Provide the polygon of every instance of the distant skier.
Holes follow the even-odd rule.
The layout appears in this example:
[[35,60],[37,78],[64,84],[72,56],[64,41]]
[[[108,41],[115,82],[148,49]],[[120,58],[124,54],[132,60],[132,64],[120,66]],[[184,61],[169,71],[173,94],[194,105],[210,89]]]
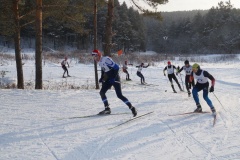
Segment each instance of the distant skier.
[[[195,78],[197,82],[195,86],[193,87],[192,94],[194,99],[196,103],[197,108],[193,111],[196,112],[202,112],[202,109],[199,101],[198,92],[202,90],[203,90],[203,97],[204,99],[207,103],[209,107],[210,107],[213,114],[214,115],[216,115],[216,111],[211,101],[208,96],[208,92],[214,92],[214,90],[215,80],[213,76],[206,71],[205,70],[201,70],[199,65],[196,62],[192,67],[192,72],[190,76],[190,82],[193,81],[193,77]],[[211,86],[209,91],[209,84],[208,79],[212,80],[211,81]]]
[[129,108],[131,110],[134,117],[138,114],[137,113],[136,109],[132,105],[127,98],[122,95],[120,80],[119,73],[119,67],[110,57],[106,56],[102,56],[102,54],[97,50],[93,50],[92,52],[92,56],[93,56],[95,61],[98,62],[99,62],[99,66],[101,67],[101,77],[98,81],[102,83],[102,87],[100,91],[100,95],[104,104],[105,108],[103,111],[99,112],[99,114],[110,114],[111,112],[106,95],[105,96],[106,92],[111,88],[112,85],[114,88],[118,98],[122,100]]
[[146,84],[145,79],[141,72],[143,68],[147,68],[149,65],[149,64],[146,66],[144,66],[144,63],[142,63],[138,66],[135,66],[138,68],[137,73],[137,77],[138,75],[141,79],[141,84]]
[[188,60],[187,59],[184,63],[185,65],[180,68],[182,69],[178,69],[177,73],[176,74],[177,76],[179,72],[180,74],[183,69],[185,72],[185,84],[189,97],[191,94],[191,93],[189,89],[191,89],[191,86],[195,87],[194,86],[194,80],[192,80],[191,84],[189,80],[192,70],[192,66],[190,65]]
[[177,93],[175,89],[174,90],[174,86],[172,80],[173,78],[174,80],[177,84],[181,92],[182,91],[183,91],[175,75],[174,70],[175,69],[177,68],[173,65],[172,66],[170,61],[168,61],[168,65],[165,67],[163,71],[164,75],[165,76],[166,76],[165,71],[166,70],[167,70],[168,76],[169,82],[170,80],[171,86],[172,88],[174,93]]
[[63,78],[67,78],[65,76],[66,71],[67,73],[67,77],[70,77],[69,72],[68,74],[68,70],[66,66],[67,64],[69,69],[69,66],[70,68],[68,61],[67,62],[68,58],[66,56],[65,58],[61,63],[62,67],[64,71],[63,76]]
[[129,74],[127,70],[128,69],[127,65],[131,65],[133,64],[128,64],[126,60],[125,63],[124,63],[122,68],[124,73],[126,73],[126,80],[128,81],[132,80],[129,78]]

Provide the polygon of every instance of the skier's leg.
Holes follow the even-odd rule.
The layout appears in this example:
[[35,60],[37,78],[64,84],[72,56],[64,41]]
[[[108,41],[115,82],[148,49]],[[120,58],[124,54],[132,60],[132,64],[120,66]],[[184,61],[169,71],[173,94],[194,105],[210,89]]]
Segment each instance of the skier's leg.
[[135,107],[132,106],[132,105],[126,97],[122,95],[121,84],[119,83],[114,83],[113,86],[114,86],[117,97],[123,101],[129,108],[131,110],[134,117],[137,115],[137,111],[136,111]]
[[171,86],[173,84],[172,80],[172,76],[170,75],[168,75],[168,79],[169,79]]
[[190,88],[191,90],[191,84],[189,82],[190,75],[186,75],[185,78],[185,83],[186,89],[188,93],[189,98],[191,95]]
[[214,108],[214,107],[211,101],[208,96],[208,87],[207,87],[203,89],[203,97],[205,101],[206,101],[208,105],[211,109]]
[[67,68],[66,67],[67,76],[69,76],[69,73]]
[[142,82],[141,73],[139,72],[137,72],[137,76],[140,77],[141,81],[142,84]]
[[113,86],[114,86],[117,97],[122,100],[125,104],[129,106],[129,108],[132,106],[130,102],[129,102],[127,98],[122,95],[121,84],[119,83],[114,83]]
[[124,68],[123,71],[126,75],[126,81],[128,79],[126,70]]
[[100,91],[100,95],[105,107],[105,108],[109,106],[108,101],[106,95],[107,90],[111,87],[111,85],[107,83],[103,83],[102,86],[101,90]]
[[186,75],[185,78],[185,84],[188,94],[190,92],[189,89],[190,89],[189,86],[189,76]]
[[145,83],[145,79],[143,75],[141,74],[142,75],[142,79],[143,83]]
[[172,80],[172,76],[170,75],[168,75],[168,78],[170,82],[171,86],[173,90],[173,92],[177,93],[176,92],[176,91],[173,84]]
[[126,71],[127,77],[126,75],[127,80],[130,80],[128,71],[126,69]]
[[62,66],[62,67],[64,71],[63,76],[64,78],[65,76],[64,77],[65,74],[67,69],[65,65]]
[[173,78],[174,80],[177,84],[180,90],[182,91],[181,85],[179,84],[178,80],[174,74],[173,73]]
[[198,105],[200,104],[199,100],[198,93],[200,90],[195,86],[192,90],[192,94],[195,102],[197,106]]

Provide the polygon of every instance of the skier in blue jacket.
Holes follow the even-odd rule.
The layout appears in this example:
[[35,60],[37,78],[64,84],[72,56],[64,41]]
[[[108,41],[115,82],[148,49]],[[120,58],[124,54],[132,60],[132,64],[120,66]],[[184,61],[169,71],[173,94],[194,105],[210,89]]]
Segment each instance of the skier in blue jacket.
[[102,87],[100,91],[100,95],[104,104],[105,108],[103,111],[99,112],[99,114],[110,114],[111,112],[106,95],[106,93],[111,87],[112,85],[114,88],[118,98],[122,100],[129,108],[131,110],[134,117],[138,114],[137,113],[136,109],[132,105],[127,98],[122,95],[120,80],[119,73],[119,67],[110,57],[106,56],[102,56],[102,55],[99,50],[93,50],[92,52],[92,56],[94,56],[94,60],[97,62],[99,62],[99,66],[101,67],[101,77],[98,81],[102,83]]

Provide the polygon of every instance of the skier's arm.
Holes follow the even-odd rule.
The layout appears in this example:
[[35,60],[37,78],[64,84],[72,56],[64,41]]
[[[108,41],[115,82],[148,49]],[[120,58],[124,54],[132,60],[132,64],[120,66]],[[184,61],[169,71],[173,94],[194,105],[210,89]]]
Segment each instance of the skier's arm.
[[167,66],[166,66],[163,71],[164,75],[165,76],[166,76],[165,71],[166,69],[167,71]]
[[177,71],[179,74],[183,69],[183,67],[180,67],[182,68]]
[[190,83],[194,80],[193,73],[192,71],[189,78],[189,81]]
[[173,64],[173,71],[175,69],[177,73],[178,71],[178,70]]
[[106,76],[104,79],[104,72],[105,71],[101,70],[101,76],[99,80],[100,84],[101,82],[105,82],[107,78]]
[[116,77],[118,73],[119,69],[119,66],[114,62],[113,63],[115,64],[109,65],[108,66],[110,69],[111,70],[107,72],[108,78],[111,79]]
[[211,86],[213,86],[214,88],[215,82],[215,78],[210,74],[206,71],[205,72],[204,70],[203,75],[211,80]]
[[64,64],[64,59],[61,63],[62,67]]
[[150,65],[148,64],[147,66],[143,66],[143,68],[146,68]]
[[69,69],[69,66],[70,68],[68,61],[66,61]]

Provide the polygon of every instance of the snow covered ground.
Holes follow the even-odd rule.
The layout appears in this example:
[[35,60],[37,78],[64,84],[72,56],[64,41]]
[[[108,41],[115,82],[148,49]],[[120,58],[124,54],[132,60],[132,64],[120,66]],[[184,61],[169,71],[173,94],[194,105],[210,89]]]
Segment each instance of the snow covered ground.
[[[150,115],[137,119],[113,129],[109,129],[123,122],[132,118],[131,112],[123,102],[117,98],[113,89],[107,92],[108,99],[113,113],[130,113],[119,115],[111,115],[102,117],[80,118],[69,119],[73,117],[95,114],[102,110],[103,106],[99,94],[99,90],[94,90],[94,74],[93,65],[76,64],[73,60],[69,69],[71,77],[65,79],[61,78],[63,71],[59,64],[47,63],[43,66],[43,79],[45,90],[24,89],[26,90],[6,89],[0,89],[0,160],[161,160],[240,160],[240,154],[240,110],[240,60],[232,62],[210,63],[201,63],[202,68],[208,71],[216,78],[215,94],[210,93],[209,96],[218,112],[216,125],[212,127],[213,119],[210,113],[205,114],[173,116],[168,115],[192,111],[196,108],[193,98],[189,98],[185,92],[180,92],[175,83],[177,94],[173,93],[169,83],[162,71],[165,66],[162,62],[155,66],[151,66],[142,70],[147,82],[158,86],[147,86],[139,85],[140,79],[136,75],[136,67],[129,67],[130,78],[134,81],[128,82],[124,81],[125,76],[121,71],[123,93],[137,109],[139,115],[153,111]],[[1,81],[16,80],[16,69],[14,61],[9,61],[0,66],[0,71],[8,71]],[[24,61],[24,80],[30,84],[35,82],[35,67],[33,61]],[[199,96],[204,111],[210,111],[200,92]],[[172,64],[180,65],[184,63],[176,61]],[[77,87],[81,89],[68,89]]]

